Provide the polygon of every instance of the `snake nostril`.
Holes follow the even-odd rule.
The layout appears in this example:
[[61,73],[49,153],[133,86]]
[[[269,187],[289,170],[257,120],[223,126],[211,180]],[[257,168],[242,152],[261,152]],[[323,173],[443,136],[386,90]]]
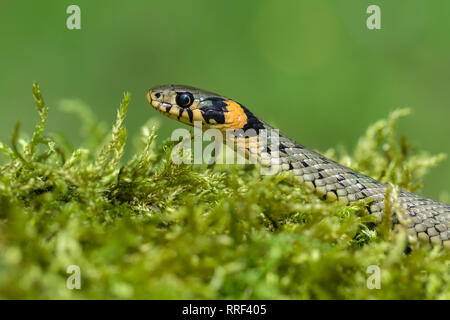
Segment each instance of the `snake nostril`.
[[155,94],[155,98],[160,98],[161,94],[158,92],[156,93]]

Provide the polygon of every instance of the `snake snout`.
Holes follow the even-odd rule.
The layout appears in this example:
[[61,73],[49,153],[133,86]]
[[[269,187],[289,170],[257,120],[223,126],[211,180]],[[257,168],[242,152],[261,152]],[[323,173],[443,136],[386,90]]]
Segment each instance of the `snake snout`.
[[160,98],[162,94],[160,91],[155,91],[157,90],[150,89],[147,94],[147,98],[150,103],[154,100],[156,100]]

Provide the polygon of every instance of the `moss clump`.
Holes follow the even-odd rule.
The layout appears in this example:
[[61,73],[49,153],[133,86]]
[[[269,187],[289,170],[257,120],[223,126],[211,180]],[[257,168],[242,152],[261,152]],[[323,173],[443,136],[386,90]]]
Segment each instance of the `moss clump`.
[[[450,254],[437,249],[417,248],[405,255],[406,239],[404,232],[391,231],[390,224],[375,226],[362,203],[347,207],[334,203],[326,203],[302,188],[291,184],[289,175],[260,176],[258,170],[250,166],[237,166],[209,168],[202,166],[174,165],[169,158],[174,142],[165,142],[157,150],[154,145],[155,129],[151,121],[144,126],[135,141],[136,150],[131,160],[121,164],[127,134],[123,124],[130,97],[125,94],[110,135],[105,138],[104,127],[96,122],[84,106],[75,102],[65,102],[65,109],[74,110],[84,119],[83,132],[87,133],[86,148],[71,149],[62,137],[44,134],[48,111],[38,86],[34,84],[33,91],[40,118],[31,139],[21,138],[17,125],[10,146],[0,143],[0,149],[5,159],[0,168],[0,298],[13,299],[135,298],[140,299],[225,299],[450,299]],[[395,126],[398,117],[405,114],[405,110],[394,112],[390,117],[371,126],[361,140],[352,156],[332,151],[326,152],[329,156],[383,181],[393,183],[404,189],[417,191],[427,168],[437,163],[444,156],[430,156],[422,152],[411,152],[405,138],[396,143]],[[68,265],[79,265],[81,272],[81,290],[66,289]],[[381,271],[381,289],[369,290],[366,285],[369,265],[377,265]]]

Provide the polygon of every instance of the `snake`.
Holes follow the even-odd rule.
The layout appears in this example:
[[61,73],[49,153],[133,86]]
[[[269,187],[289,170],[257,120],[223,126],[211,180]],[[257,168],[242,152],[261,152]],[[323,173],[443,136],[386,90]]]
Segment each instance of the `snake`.
[[[202,130],[217,129],[227,137],[234,137],[233,149],[243,151],[246,157],[252,157],[261,163],[270,164],[277,163],[280,170],[291,172],[297,182],[311,189],[323,199],[329,201],[338,201],[349,205],[362,200],[367,200],[366,207],[369,213],[375,216],[376,222],[380,223],[389,207],[393,228],[398,226],[404,229],[410,242],[424,243],[433,247],[439,246],[445,249],[450,249],[450,205],[426,198],[400,189],[397,194],[396,205],[391,205],[392,200],[387,197],[388,185],[334,161],[315,151],[305,147],[294,140],[280,133],[268,124],[256,116],[247,108],[238,102],[221,95],[189,86],[181,85],[159,85],[148,90],[146,97],[152,107],[167,117],[191,126],[201,124]],[[266,137],[264,145],[257,136],[264,132]],[[228,143],[230,138],[224,138]]]

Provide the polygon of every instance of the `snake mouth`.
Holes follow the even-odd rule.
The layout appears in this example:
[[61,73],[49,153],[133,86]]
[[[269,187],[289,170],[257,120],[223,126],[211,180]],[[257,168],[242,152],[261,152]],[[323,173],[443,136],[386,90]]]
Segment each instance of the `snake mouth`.
[[155,109],[164,114],[168,116],[168,115],[173,108],[172,104],[156,100],[161,96],[155,96],[156,94],[161,95],[161,93],[156,92],[151,89],[147,92],[146,96],[148,101],[152,106]]

